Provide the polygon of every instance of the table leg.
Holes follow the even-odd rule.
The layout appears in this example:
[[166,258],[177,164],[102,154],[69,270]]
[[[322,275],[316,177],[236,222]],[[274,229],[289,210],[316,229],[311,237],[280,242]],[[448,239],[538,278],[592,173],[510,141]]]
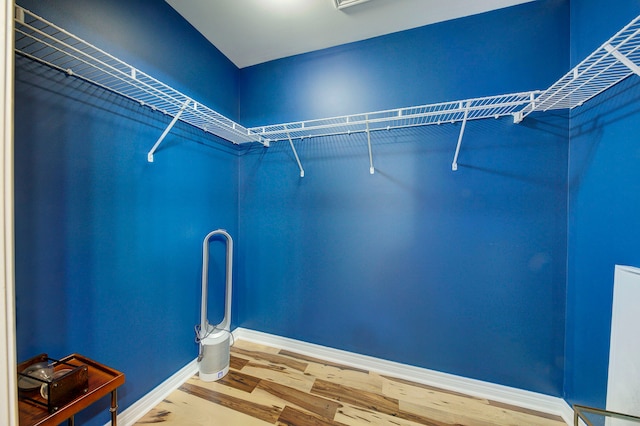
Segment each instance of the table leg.
[[68,422],[68,426],[74,426],[74,416],[70,416],[72,417],[69,417]]
[[111,415],[111,422],[112,426],[117,426],[117,411],[118,407],[117,402],[117,389],[114,389],[111,393],[111,405],[110,409]]

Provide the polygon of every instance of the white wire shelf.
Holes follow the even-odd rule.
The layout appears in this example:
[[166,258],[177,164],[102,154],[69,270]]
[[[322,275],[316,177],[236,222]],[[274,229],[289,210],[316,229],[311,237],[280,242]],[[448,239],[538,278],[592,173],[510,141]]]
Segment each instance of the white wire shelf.
[[271,125],[252,127],[250,131],[262,137],[267,141],[285,141],[291,139],[301,139],[315,137],[378,131],[420,126],[460,122],[468,120],[512,116],[524,106],[531,103],[540,92],[536,91],[525,92],[501,95],[403,108],[336,117]]
[[[167,131],[175,124],[176,117],[191,125],[236,144],[248,142],[262,142],[261,137],[235,122],[126,63],[20,6],[15,7],[15,50],[18,54],[39,62],[123,96],[174,118]],[[154,153],[150,152],[150,162]],[[161,142],[162,137],[154,148]]]
[[472,120],[510,116],[515,118],[515,114],[525,106],[532,103],[540,91],[524,92],[478,98],[366,113],[313,120],[254,127],[249,130],[263,137],[266,143],[288,140],[299,168],[301,177],[305,177],[305,172],[293,143],[293,139],[299,139],[357,133],[366,133],[369,153],[370,173],[375,174],[370,133],[376,131],[462,122],[451,170],[457,170],[458,166],[457,161],[467,121]]
[[15,49],[16,53],[82,79],[174,118],[148,154],[149,161],[153,161],[153,154],[178,119],[235,144],[258,142],[268,147],[271,142],[288,140],[294,153],[302,177],[305,173],[293,143],[294,139],[361,133],[366,133],[369,151],[370,172],[374,173],[370,134],[376,131],[462,122],[452,168],[457,171],[457,160],[467,120],[512,116],[517,124],[534,111],[545,111],[577,107],[635,73],[640,75],[640,16],[637,17],[578,65],[546,90],[515,93],[343,116],[246,128],[152,77],[25,9],[16,5],[15,12]]
[[516,122],[519,122],[534,111],[546,111],[562,109],[571,109],[580,106],[589,100],[635,73],[640,76],[640,16],[638,16],[584,60],[536,98],[534,102],[524,108],[516,117]]

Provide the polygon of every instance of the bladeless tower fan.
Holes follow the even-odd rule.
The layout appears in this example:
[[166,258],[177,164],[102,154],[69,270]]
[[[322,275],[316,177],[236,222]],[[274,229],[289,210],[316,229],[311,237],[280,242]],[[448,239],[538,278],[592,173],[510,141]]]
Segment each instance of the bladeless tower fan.
[[[200,379],[204,381],[215,381],[224,377],[229,372],[230,352],[230,329],[232,293],[232,277],[233,241],[229,233],[222,229],[218,229],[209,233],[204,239],[203,244],[202,283],[201,318],[200,325],[196,327],[196,339],[199,344],[198,366]],[[210,325],[207,318],[208,273],[209,253],[209,240],[216,235],[223,235],[226,239],[226,281],[224,318],[218,325]]]

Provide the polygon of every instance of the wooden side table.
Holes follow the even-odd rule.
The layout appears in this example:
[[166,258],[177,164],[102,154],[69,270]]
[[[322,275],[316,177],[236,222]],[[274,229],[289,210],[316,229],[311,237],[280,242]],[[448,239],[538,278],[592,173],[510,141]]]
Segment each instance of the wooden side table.
[[[125,383],[125,375],[120,372],[81,355],[71,354],[58,362],[78,366],[83,364],[88,367],[88,388],[86,392],[61,407],[56,411],[51,413],[44,407],[19,397],[19,426],[34,426],[57,425],[67,419],[70,426],[74,426],[74,415],[106,395],[111,394],[111,403],[110,408],[112,425],[117,426],[117,388]],[[33,399],[45,400],[39,395],[35,395]],[[17,370],[22,371],[20,365]]]

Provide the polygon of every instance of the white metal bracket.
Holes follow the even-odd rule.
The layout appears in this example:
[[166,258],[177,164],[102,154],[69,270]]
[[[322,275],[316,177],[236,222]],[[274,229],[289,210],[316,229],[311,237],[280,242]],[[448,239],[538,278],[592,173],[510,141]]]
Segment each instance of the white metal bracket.
[[454,171],[458,170],[458,164],[457,162],[460,150],[461,144],[465,129],[469,111],[469,106],[468,102],[465,106],[465,109],[461,127],[453,160],[452,165],[452,170]]
[[24,10],[22,7],[16,6],[15,7],[15,18],[19,23],[24,24],[25,19]]
[[522,122],[524,118],[524,114],[522,111],[518,111],[513,114],[513,119],[515,124],[518,124]]
[[159,138],[151,149],[148,154],[148,162],[153,162],[154,160],[153,156],[158,147],[172,128],[180,117],[182,113],[186,108],[191,101],[189,98],[183,105],[176,115],[174,117],[168,126]]
[[532,111],[535,110],[536,106],[536,95],[540,93],[538,92],[531,92],[529,96],[530,101],[528,105],[524,108],[514,113],[513,114],[514,124],[518,124],[522,122],[524,118],[524,110],[528,108]]
[[613,56],[619,61],[626,66],[637,75],[640,76],[640,67],[637,65],[626,56],[621,53],[615,48],[610,44],[608,43],[604,45],[605,50]]
[[367,114],[366,119],[366,130],[368,147],[370,166],[370,174],[374,174],[375,173],[375,169],[373,165],[372,152],[369,123],[368,116]]
[[[292,139],[288,130],[286,131],[289,143],[294,155],[300,171],[300,177],[303,178],[305,174],[304,170],[301,163],[297,152],[293,143]],[[286,125],[285,128],[286,130]]]

